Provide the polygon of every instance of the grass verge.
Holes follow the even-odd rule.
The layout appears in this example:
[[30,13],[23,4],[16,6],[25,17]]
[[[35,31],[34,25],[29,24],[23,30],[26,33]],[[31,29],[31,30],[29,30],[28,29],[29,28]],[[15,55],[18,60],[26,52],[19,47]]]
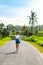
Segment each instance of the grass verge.
[[0,47],[1,47],[5,44],[7,44],[5,43],[11,40],[11,38],[10,37],[6,37],[2,39],[0,39]]
[[35,47],[42,55],[43,53],[43,47],[39,46],[40,45],[33,43],[35,42],[28,42]]
[[43,37],[40,37],[32,35],[32,36],[24,38],[22,39],[25,41],[30,42],[30,44],[37,48],[39,51],[39,52],[43,54]]

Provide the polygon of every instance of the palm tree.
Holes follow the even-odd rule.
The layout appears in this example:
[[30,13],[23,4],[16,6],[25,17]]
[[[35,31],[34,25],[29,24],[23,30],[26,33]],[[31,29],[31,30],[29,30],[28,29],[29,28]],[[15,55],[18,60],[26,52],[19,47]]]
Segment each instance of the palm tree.
[[36,22],[37,24],[37,16],[35,12],[33,11],[31,11],[31,16],[27,16],[29,17],[29,24],[31,25],[31,29],[32,33],[34,33],[33,28],[35,24]]

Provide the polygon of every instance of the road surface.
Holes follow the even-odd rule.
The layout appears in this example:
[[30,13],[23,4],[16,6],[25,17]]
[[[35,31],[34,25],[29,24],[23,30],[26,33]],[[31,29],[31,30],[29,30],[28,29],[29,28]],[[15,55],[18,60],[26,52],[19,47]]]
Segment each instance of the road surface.
[[31,45],[24,41],[21,41],[21,44],[20,44],[18,53],[16,53],[15,43],[14,39],[13,41],[8,42],[6,45],[0,48],[0,65],[43,65],[43,59],[37,50]]

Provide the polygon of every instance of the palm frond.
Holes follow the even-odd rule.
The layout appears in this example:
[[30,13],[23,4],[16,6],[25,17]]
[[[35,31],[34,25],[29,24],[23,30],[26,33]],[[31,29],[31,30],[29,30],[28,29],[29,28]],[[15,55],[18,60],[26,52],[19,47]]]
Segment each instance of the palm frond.
[[31,24],[31,20],[29,20],[29,24]]

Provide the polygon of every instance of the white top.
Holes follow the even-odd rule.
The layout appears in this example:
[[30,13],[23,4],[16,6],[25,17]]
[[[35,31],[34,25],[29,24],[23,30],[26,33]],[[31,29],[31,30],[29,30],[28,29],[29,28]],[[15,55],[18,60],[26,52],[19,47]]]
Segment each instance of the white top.
[[15,35],[16,39],[20,39],[20,35]]

